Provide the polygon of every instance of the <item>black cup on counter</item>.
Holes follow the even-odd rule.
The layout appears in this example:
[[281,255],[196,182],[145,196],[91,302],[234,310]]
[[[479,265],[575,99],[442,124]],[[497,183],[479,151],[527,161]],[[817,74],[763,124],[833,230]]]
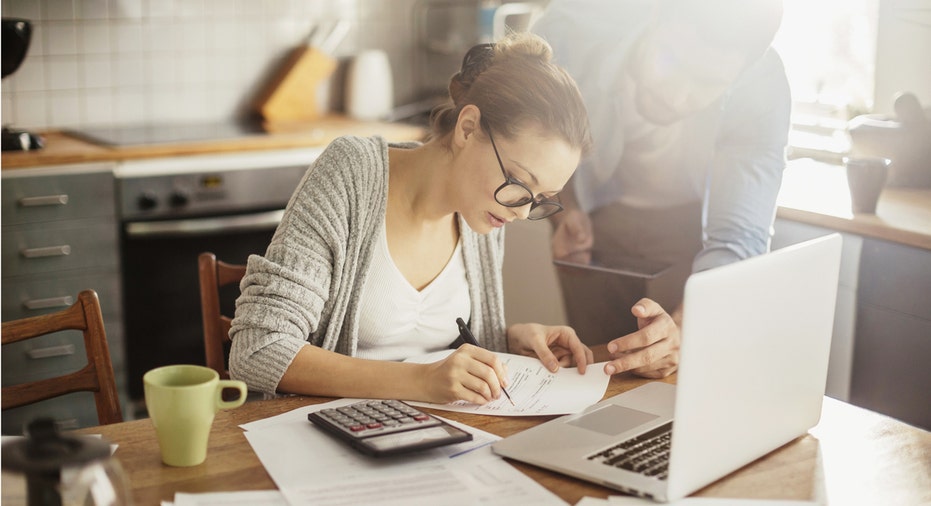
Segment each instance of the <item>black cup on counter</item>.
[[850,157],[844,159],[851,200],[851,209],[853,213],[866,213],[871,214],[875,213],[878,200],[887,180],[891,160],[880,157]]

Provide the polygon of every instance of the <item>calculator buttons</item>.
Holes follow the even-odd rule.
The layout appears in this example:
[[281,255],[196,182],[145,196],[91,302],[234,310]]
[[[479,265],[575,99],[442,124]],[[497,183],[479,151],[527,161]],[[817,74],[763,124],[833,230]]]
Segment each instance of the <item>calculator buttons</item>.
[[351,405],[333,409],[326,409],[319,411],[318,415],[335,425],[357,437],[366,437],[377,434],[383,434],[404,431],[414,428],[436,425],[440,423],[429,415],[400,402],[392,400],[383,401],[363,401]]

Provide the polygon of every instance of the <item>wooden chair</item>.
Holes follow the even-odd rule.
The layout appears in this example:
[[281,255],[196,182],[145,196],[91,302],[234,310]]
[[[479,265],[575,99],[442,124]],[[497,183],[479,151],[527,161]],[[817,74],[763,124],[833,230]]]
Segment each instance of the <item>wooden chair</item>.
[[123,418],[98,297],[94,290],[84,290],[78,294],[78,300],[67,309],[53,313],[4,322],[0,330],[3,345],[17,342],[68,329],[82,330],[88,361],[87,365],[78,371],[60,376],[9,386],[2,387],[2,410],[13,408],[76,392],[93,391],[100,425],[122,422]]
[[246,265],[232,264],[217,260],[215,254],[208,252],[200,253],[198,258],[200,289],[206,361],[207,366],[217,371],[222,379],[229,379],[229,372],[226,363],[227,346],[231,343],[229,333],[231,326],[231,317],[221,314],[220,289],[225,286],[239,283],[246,271]]

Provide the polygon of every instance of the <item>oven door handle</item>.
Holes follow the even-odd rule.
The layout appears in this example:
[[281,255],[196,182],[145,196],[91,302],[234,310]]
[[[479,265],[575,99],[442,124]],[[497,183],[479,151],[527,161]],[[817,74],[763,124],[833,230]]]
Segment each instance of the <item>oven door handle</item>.
[[243,215],[162,221],[144,222],[130,222],[125,225],[126,234],[131,237],[175,237],[266,230],[275,229],[283,217],[284,209]]

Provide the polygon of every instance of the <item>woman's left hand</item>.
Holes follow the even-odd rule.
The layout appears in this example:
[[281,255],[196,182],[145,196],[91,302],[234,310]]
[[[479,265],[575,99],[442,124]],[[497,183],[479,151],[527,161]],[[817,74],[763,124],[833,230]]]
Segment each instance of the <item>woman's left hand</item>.
[[587,364],[594,362],[592,350],[582,343],[573,329],[567,326],[548,326],[530,323],[512,325],[507,329],[508,343],[508,349],[512,353],[538,357],[547,369],[552,372],[556,372],[560,366],[565,367],[576,365],[580,374],[584,374]]

